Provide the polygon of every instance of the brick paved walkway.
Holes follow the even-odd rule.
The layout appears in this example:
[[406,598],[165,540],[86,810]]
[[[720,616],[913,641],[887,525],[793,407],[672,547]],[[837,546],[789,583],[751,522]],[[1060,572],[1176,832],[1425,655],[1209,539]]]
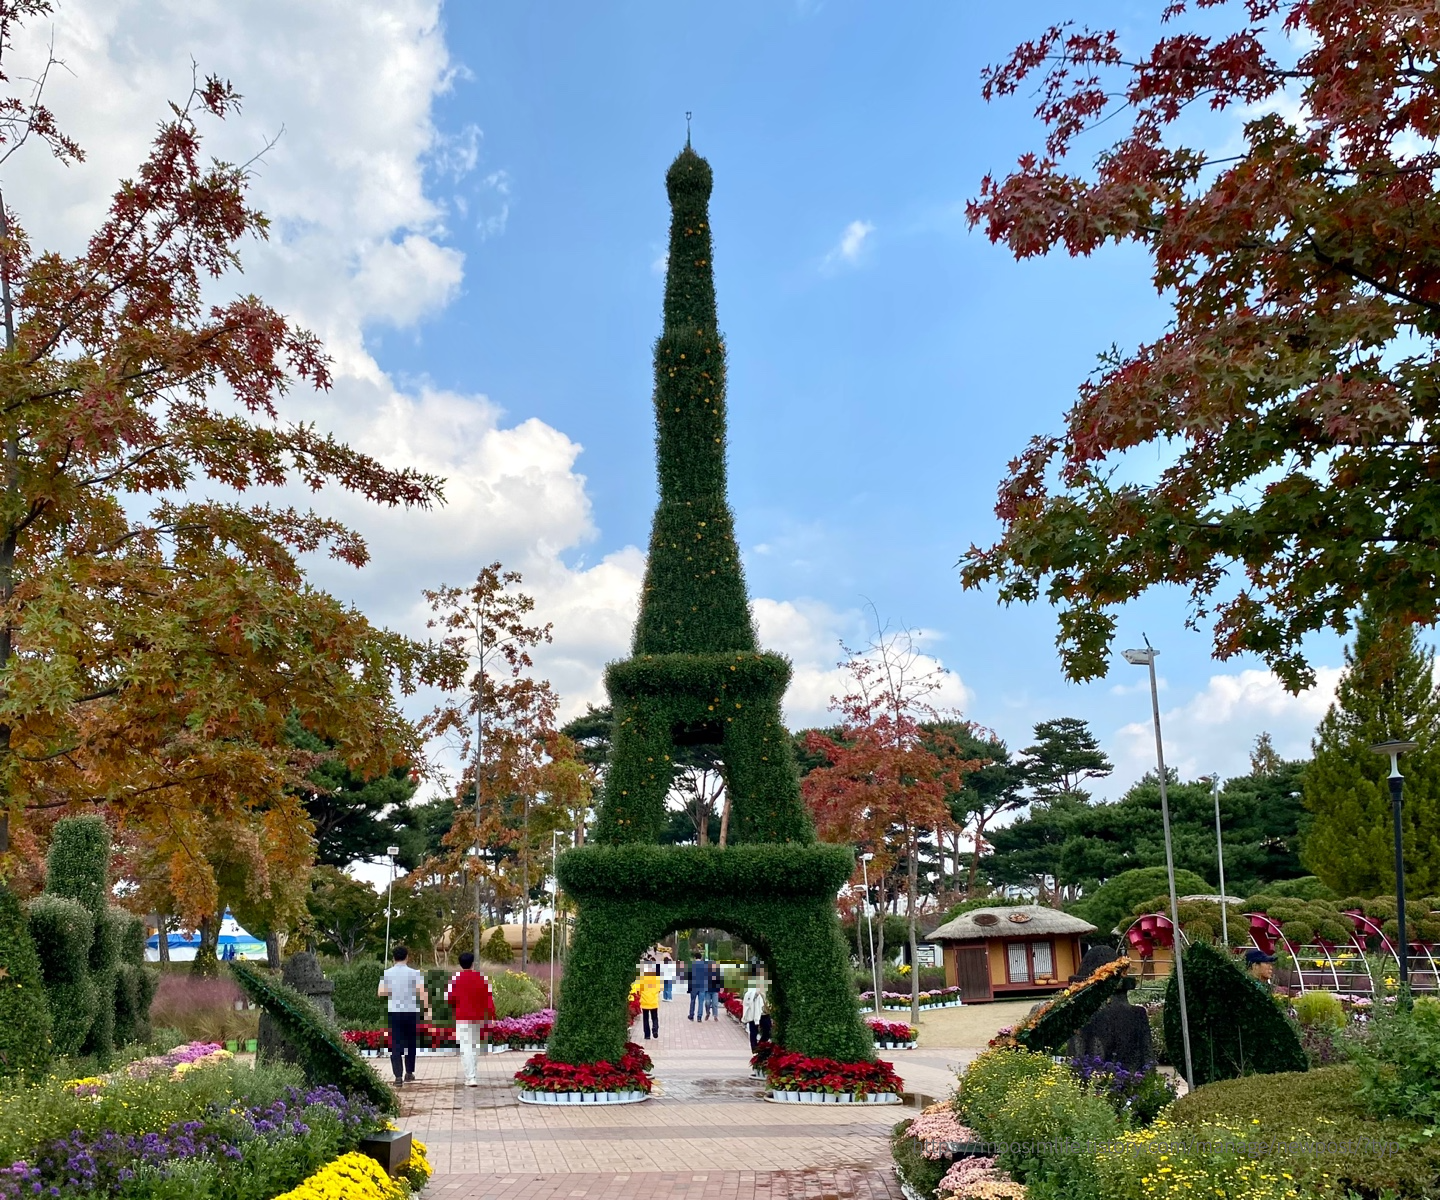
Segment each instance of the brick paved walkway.
[[[402,1124],[427,1144],[435,1174],[427,1193],[437,1200],[670,1200],[901,1200],[887,1153],[890,1126],[915,1109],[778,1105],[764,1102],[761,1082],[750,1078],[748,1039],[729,1016],[703,1023],[687,1021],[687,995],[678,989],[674,1001],[662,1005],[660,1037],[647,1046],[656,1064],[656,1095],[642,1104],[586,1107],[521,1106],[510,1080],[525,1058],[516,1052],[485,1056],[480,1065],[480,1087],[464,1088],[458,1057],[422,1057],[416,1083],[402,1090]],[[909,1088],[930,1095],[948,1095],[964,1052],[920,1050],[889,1055]],[[388,1076],[388,1060],[376,1060],[377,1067]],[[640,1042],[638,1022],[631,1036]]]

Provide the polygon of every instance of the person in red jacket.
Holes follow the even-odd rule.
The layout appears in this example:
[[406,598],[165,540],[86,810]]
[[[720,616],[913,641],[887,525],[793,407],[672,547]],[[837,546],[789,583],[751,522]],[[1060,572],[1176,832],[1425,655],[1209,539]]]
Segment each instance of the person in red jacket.
[[467,951],[458,956],[461,969],[452,979],[445,996],[455,1013],[457,1038],[467,1088],[477,1086],[477,1051],[490,1021],[496,1019],[496,1008],[488,981],[483,974],[473,969],[474,955]]

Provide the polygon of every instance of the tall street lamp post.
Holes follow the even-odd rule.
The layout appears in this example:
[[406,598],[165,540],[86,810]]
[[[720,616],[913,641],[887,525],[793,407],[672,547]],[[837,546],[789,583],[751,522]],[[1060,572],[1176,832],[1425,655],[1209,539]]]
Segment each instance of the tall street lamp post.
[[1218,771],[1212,779],[1217,846],[1217,853],[1221,901],[1222,931],[1222,943],[1228,951],[1228,922],[1227,918],[1228,902],[1228,895],[1225,884],[1223,853],[1223,841],[1221,829],[1220,801],[1221,781]]
[[1152,698],[1152,704],[1169,894],[1173,952],[1180,1011],[1180,1021],[1187,1083],[1193,1087],[1195,1078],[1191,1050],[1177,895],[1174,866],[1166,771],[1164,762],[1155,660],[1156,652],[1146,638],[1146,648],[1126,650],[1122,654],[1130,665],[1148,666]]
[[872,972],[873,1004],[874,1011],[878,1015],[882,1008],[882,1001],[880,985],[880,974],[876,953],[868,883],[868,863],[875,856],[871,851],[861,854],[862,870],[862,877],[864,881],[864,904],[867,921],[868,941]]
[[399,853],[400,847],[391,845],[387,847],[386,853],[389,859],[389,880],[387,885],[386,927],[385,950],[385,960],[388,964],[390,958],[391,919],[393,894],[393,883],[395,871],[395,856]]
[[1406,924],[1402,821],[1403,779],[1399,769],[1398,761],[1400,754],[1418,749],[1418,743],[1411,741],[1391,740],[1371,746],[1372,751],[1390,759],[1391,770],[1388,780],[1392,803],[1397,910],[1398,942],[1397,950],[1399,979],[1403,1004],[1408,988],[1408,938]]

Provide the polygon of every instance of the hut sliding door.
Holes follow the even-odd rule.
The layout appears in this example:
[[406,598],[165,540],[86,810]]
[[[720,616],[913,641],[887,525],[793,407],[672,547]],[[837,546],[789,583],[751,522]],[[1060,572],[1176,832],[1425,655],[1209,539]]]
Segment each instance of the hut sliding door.
[[965,1003],[993,1000],[987,950],[984,945],[960,945],[955,948],[954,956],[957,986],[961,989],[961,998]]

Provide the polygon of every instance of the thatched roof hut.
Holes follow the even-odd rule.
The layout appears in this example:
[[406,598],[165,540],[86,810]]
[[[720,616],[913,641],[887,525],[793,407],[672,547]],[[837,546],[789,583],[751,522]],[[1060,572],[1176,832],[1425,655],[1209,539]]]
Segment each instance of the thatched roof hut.
[[928,939],[943,946],[948,984],[960,987],[963,999],[972,1002],[1053,990],[1064,986],[1081,960],[1080,938],[1095,932],[1095,925],[1041,904],[974,909],[934,929]]

